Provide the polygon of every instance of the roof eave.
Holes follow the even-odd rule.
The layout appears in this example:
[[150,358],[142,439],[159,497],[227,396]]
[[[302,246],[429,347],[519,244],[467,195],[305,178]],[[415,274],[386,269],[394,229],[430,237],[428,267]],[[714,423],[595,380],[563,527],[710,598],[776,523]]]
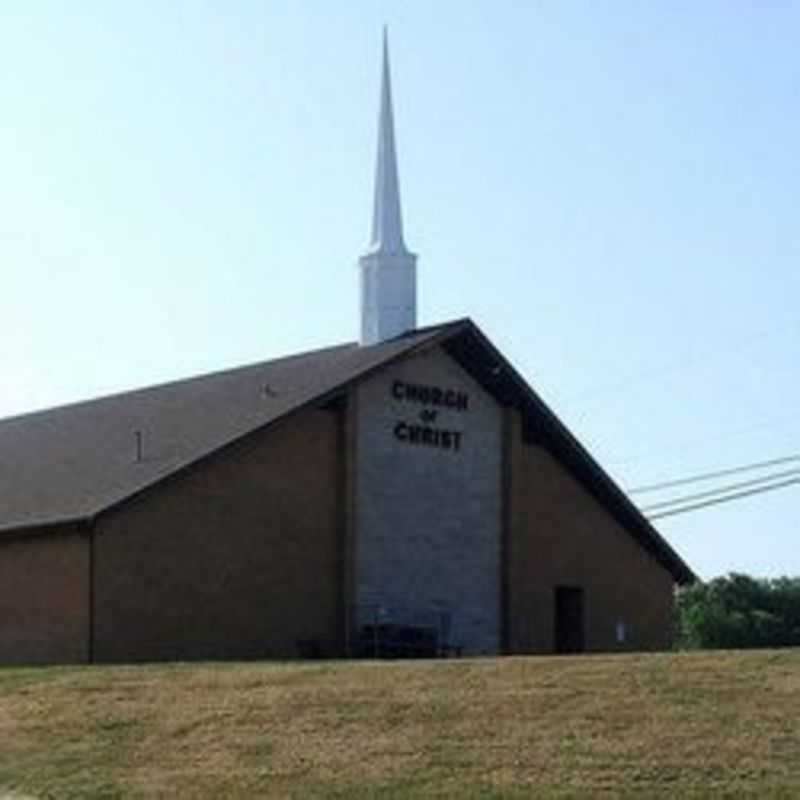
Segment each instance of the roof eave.
[[487,367],[482,384],[508,405],[518,406],[523,413],[527,410],[541,427],[543,443],[558,445],[557,449],[569,451],[580,472],[586,471],[590,480],[585,481],[631,525],[625,525],[636,537],[670,572],[677,583],[683,585],[695,582],[698,578],[663,537],[548,406],[473,322],[466,320],[464,326],[450,332],[446,345],[453,355],[464,365],[465,355],[463,349],[459,358],[458,336],[472,336],[479,347],[471,349],[471,355],[483,351]]
[[86,529],[90,527],[93,521],[93,515],[80,515],[60,518],[54,518],[43,520],[35,520],[13,523],[8,523],[0,526],[0,538],[7,539],[29,537],[49,534],[58,529],[73,527],[77,529]]

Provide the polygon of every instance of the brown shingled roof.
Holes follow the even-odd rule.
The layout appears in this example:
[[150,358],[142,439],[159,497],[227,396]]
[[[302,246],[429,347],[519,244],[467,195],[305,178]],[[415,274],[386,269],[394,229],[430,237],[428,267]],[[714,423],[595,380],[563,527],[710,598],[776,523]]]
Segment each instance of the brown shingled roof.
[[[460,322],[419,331],[378,345],[363,347],[351,343],[11,418],[0,420],[0,532],[89,518],[243,436],[413,350],[430,344]],[[141,437],[141,460],[137,460],[137,431]]]
[[[523,415],[526,439],[546,447],[681,584],[695,580],[696,576],[472,321],[465,319],[415,331],[384,343],[362,347],[351,343],[17,417],[0,420],[0,533],[87,520],[214,452],[308,404],[330,399],[350,384],[397,359],[424,348],[441,345],[502,404],[518,408]],[[141,437],[141,458],[137,460],[137,432]]]

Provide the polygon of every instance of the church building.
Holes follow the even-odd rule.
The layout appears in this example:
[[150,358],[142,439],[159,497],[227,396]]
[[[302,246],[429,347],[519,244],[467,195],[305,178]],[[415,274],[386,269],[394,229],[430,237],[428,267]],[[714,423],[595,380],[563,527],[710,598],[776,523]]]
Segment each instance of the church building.
[[691,570],[491,342],[469,318],[417,328],[415,258],[403,237],[387,49],[385,39],[371,243],[360,260],[361,340],[0,421],[0,663],[112,662],[183,659],[512,654],[660,649],[670,646],[674,586],[695,580]]

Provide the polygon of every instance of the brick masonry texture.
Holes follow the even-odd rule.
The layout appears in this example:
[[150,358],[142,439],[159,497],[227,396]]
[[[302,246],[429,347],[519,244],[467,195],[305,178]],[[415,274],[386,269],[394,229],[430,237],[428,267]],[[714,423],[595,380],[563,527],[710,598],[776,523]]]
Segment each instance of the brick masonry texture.
[[242,658],[298,655],[298,642],[311,639],[338,647],[342,628],[339,472],[341,468],[337,412],[308,409],[252,436],[101,519],[95,550],[97,580],[95,654],[98,661],[115,661],[178,658]]
[[0,663],[65,663],[86,661],[88,657],[89,607],[89,551],[88,538],[65,527],[44,535],[4,542],[0,551]]
[[[510,651],[521,653],[546,653],[554,650],[554,588],[559,585],[582,587],[585,593],[585,630],[587,651],[662,649],[670,647],[672,603],[674,584],[671,574],[631,537],[548,452],[537,446],[522,444],[519,415],[513,412],[510,437],[512,474],[508,564]],[[625,622],[626,642],[617,642],[616,623]]]

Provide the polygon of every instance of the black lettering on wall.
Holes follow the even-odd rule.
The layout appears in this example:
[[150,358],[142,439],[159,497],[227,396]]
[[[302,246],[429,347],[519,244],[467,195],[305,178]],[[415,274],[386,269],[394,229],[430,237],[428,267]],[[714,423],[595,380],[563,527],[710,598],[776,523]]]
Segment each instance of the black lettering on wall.
[[456,451],[460,450],[464,434],[460,431],[441,429],[426,425],[422,425],[398,421],[393,428],[393,435],[398,441],[413,445],[421,445],[443,449]]
[[467,411],[469,407],[469,397],[468,393],[451,388],[443,389],[439,387],[404,382],[400,380],[394,380],[391,386],[391,394],[394,399],[399,401],[444,407],[458,411]]

